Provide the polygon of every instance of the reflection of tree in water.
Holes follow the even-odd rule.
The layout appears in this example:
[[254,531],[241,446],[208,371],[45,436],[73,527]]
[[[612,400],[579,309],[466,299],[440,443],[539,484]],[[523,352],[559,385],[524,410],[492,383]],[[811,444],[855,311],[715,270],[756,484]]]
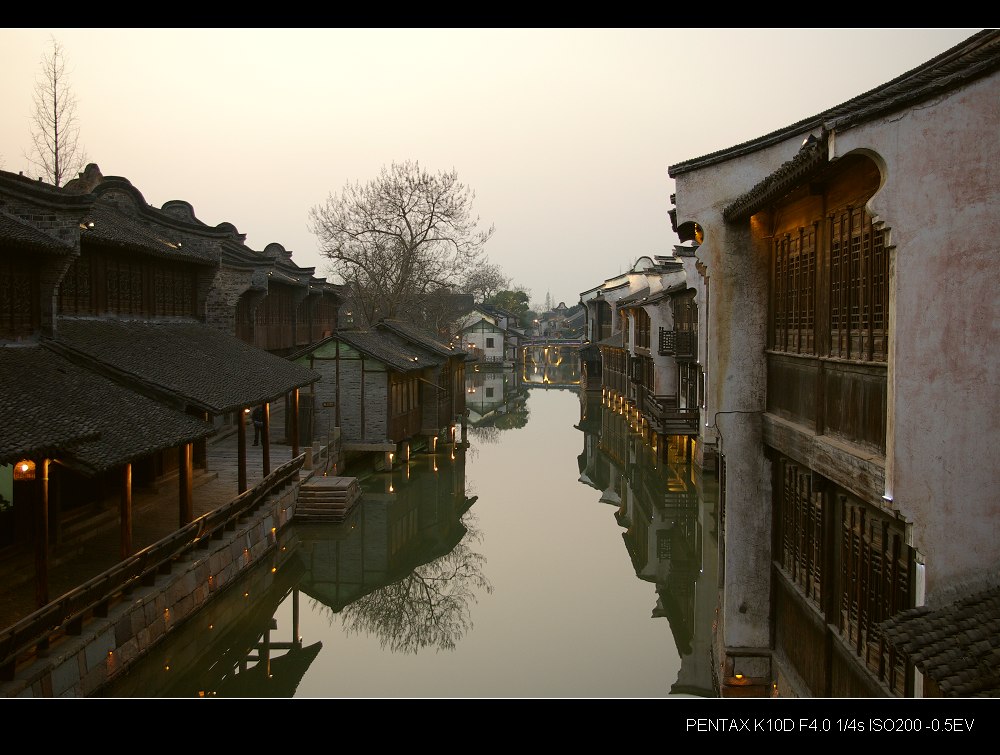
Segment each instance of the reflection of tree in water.
[[517,408],[512,411],[497,417],[495,425],[501,430],[514,429],[519,429],[525,427],[528,421],[529,411],[525,404],[519,404]]
[[501,430],[493,424],[487,425],[469,426],[468,433],[481,443],[486,444],[495,444],[499,442]]
[[505,430],[525,428],[529,418],[529,409],[523,400],[515,404],[513,408],[506,412],[494,414],[474,425],[469,426],[468,433],[484,444],[494,444],[499,442],[501,432]]
[[425,647],[435,647],[439,650],[453,650],[459,641],[472,626],[471,604],[477,601],[477,591],[492,594],[493,587],[481,571],[486,560],[484,556],[473,551],[467,543],[470,539],[478,541],[482,536],[470,528],[468,534],[447,554],[415,569],[401,580],[376,590],[345,607],[341,615],[346,633],[369,633],[379,637],[383,649],[414,654]]

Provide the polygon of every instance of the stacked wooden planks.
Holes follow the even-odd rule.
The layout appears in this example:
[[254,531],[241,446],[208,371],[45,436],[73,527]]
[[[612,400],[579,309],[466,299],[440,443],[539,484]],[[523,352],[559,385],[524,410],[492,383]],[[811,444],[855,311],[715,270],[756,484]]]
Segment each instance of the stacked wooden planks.
[[301,485],[294,517],[295,521],[308,522],[342,522],[361,498],[361,489],[356,477],[314,477]]

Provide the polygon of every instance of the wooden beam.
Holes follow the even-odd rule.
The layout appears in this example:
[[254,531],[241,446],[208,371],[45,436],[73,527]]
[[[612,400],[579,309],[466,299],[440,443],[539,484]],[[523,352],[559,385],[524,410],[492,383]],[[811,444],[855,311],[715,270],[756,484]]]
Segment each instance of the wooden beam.
[[35,502],[35,510],[36,514],[34,538],[35,542],[36,606],[41,608],[49,603],[49,582],[48,578],[49,562],[48,499],[48,481],[50,460],[46,458],[41,461],[37,468],[35,485],[37,498]]
[[290,432],[291,436],[292,456],[294,458],[298,456],[300,452],[299,445],[299,389],[295,388],[291,393],[291,423]]
[[270,463],[270,443],[269,439],[270,429],[270,409],[269,402],[265,402],[263,406],[264,412],[262,447],[262,453],[263,475],[265,478],[269,475],[271,470]]
[[120,496],[120,553],[122,561],[132,554],[133,546],[132,492],[132,463],[126,463],[122,469]]
[[193,486],[192,481],[193,451],[191,442],[180,446],[179,451],[179,528],[193,521]]
[[247,477],[246,422],[246,412],[242,409],[237,409],[238,456],[237,462],[238,468],[238,493],[241,494],[247,490]]

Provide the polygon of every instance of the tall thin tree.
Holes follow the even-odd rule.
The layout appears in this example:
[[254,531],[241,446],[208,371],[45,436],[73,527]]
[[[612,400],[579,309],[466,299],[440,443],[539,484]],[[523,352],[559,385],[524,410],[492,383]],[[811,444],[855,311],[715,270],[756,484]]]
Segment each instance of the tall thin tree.
[[78,142],[79,128],[76,112],[76,99],[69,85],[65,58],[62,46],[55,38],[50,38],[51,50],[42,55],[41,69],[35,84],[31,122],[32,153],[26,156],[30,163],[41,171],[43,179],[58,187],[81,172],[87,157]]

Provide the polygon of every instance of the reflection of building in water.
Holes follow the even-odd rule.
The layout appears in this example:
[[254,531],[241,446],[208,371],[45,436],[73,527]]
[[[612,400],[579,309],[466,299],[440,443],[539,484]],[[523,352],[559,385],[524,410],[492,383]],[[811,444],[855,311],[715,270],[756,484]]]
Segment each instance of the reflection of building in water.
[[[476,498],[466,497],[464,447],[460,444],[439,444],[437,453],[418,454],[385,473],[374,475],[363,481],[364,501],[343,524],[302,528],[299,554],[304,570],[300,590],[341,617],[347,630],[379,634],[388,648],[411,651],[429,645],[452,647],[468,627],[468,601],[472,600],[470,586],[482,587],[481,558],[462,542],[469,532],[463,517]],[[426,584],[435,583],[433,600],[427,598]],[[459,559],[466,569],[452,568]]]
[[477,365],[466,373],[466,407],[468,411],[468,424],[475,426],[488,421],[494,417],[514,410],[516,406],[523,403],[526,397],[520,385],[519,374],[512,368],[481,368]]
[[523,347],[521,354],[520,372],[522,382],[527,386],[533,388],[561,388],[578,389],[581,383],[579,345],[539,345]]
[[591,396],[584,404],[579,428],[584,432],[584,452],[579,456],[580,480],[601,492],[600,501],[616,505],[616,521],[624,528],[623,539],[637,576],[656,585],[656,602],[651,616],[667,618],[682,663],[671,693],[713,697],[717,695],[713,670],[711,629],[718,596],[715,494],[710,479],[706,490],[690,459],[690,446],[682,436],[673,438],[656,448],[648,435],[641,434],[638,420],[629,418],[627,410]]
[[[263,562],[240,575],[239,584],[222,591],[204,607],[155,646],[124,675],[92,696],[117,698],[136,697],[163,698],[203,697],[291,698],[309,667],[322,648],[321,642],[305,645],[300,635],[297,584],[303,573],[301,563],[295,556],[297,541],[294,528],[283,535],[286,539],[269,562]],[[280,625],[274,614],[285,600],[292,600],[292,619]]]

